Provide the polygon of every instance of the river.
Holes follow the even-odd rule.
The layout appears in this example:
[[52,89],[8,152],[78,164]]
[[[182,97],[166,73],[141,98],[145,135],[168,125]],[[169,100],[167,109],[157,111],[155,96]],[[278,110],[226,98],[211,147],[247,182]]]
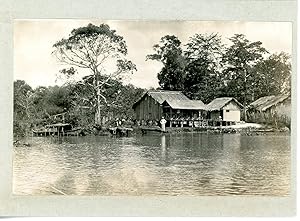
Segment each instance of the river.
[[31,147],[19,146],[14,148],[13,175],[13,193],[19,195],[51,195],[55,194],[76,195],[140,195],[164,195],[199,196],[252,195],[285,196],[290,194],[290,135],[282,134],[274,134],[251,136],[236,134],[179,133],[177,134],[151,134],[117,138],[108,136],[62,137],[38,137],[28,138],[27,142],[31,143]]

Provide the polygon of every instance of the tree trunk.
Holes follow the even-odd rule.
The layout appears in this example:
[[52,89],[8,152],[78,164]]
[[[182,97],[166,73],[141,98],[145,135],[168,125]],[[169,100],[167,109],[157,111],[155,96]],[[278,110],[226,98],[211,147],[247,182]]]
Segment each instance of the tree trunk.
[[100,94],[100,90],[98,87],[97,92],[97,103],[96,108],[95,119],[95,123],[96,125],[100,125],[102,124],[101,117],[101,102],[99,92]]
[[247,79],[246,77],[247,73],[245,69],[244,74],[244,100],[243,104],[244,108],[243,106],[244,117],[244,121],[247,122],[247,114],[246,110],[247,100],[246,102],[247,96]]

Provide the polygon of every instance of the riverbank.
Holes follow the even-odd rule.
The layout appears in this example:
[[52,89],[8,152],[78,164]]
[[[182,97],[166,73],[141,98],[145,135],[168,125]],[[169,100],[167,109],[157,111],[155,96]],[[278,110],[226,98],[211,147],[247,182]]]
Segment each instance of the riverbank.
[[253,134],[262,134],[270,132],[289,132],[289,130],[287,127],[281,128],[276,128],[269,125],[265,125],[253,123],[239,123],[239,124],[228,126],[220,126],[214,127],[210,126],[198,128],[191,128],[193,127],[185,128],[167,128],[167,132],[171,133],[186,132],[199,132],[218,133],[238,133],[250,135]]
[[[239,133],[243,135],[249,135],[247,136],[258,135],[265,135],[273,133],[290,133],[290,131],[287,127],[277,128],[273,127],[269,125],[265,125],[254,123],[237,123],[239,124],[228,126],[220,126],[214,127],[210,126],[204,127],[167,127],[165,133],[214,133],[218,134],[219,133],[230,134]],[[148,133],[162,133],[161,128],[157,126],[155,127],[148,128],[144,126],[143,127],[131,126],[132,130],[125,136],[129,136],[138,134],[142,134],[144,135]],[[110,136],[115,135],[109,132],[109,127],[103,127],[96,130],[95,128],[91,129],[83,129],[86,136]],[[14,138],[13,146],[25,146],[29,147],[31,143],[22,142],[22,137]]]
[[[218,126],[212,127],[214,126],[198,127],[174,127],[170,128],[170,127],[166,128],[166,133],[180,133],[197,132],[218,133],[239,133],[249,135],[256,135],[263,134],[271,132],[280,132],[289,133],[289,129],[287,127],[277,128],[273,127],[269,125],[265,125],[254,123],[237,123],[239,124],[228,126]],[[133,130],[137,133],[139,133],[139,131],[144,129],[144,127],[142,128],[138,127]],[[149,132],[156,132],[161,128],[157,127],[158,130],[155,131],[150,128]]]

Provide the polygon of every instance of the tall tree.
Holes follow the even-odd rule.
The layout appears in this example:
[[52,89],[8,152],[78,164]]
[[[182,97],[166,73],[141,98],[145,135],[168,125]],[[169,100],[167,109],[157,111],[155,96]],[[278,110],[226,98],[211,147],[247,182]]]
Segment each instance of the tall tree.
[[160,43],[153,46],[154,54],[147,55],[146,59],[155,60],[161,62],[163,66],[161,71],[158,74],[159,84],[161,88],[167,90],[183,90],[184,70],[186,62],[182,52],[180,39],[173,35],[166,35],[160,39]]
[[33,89],[23,80],[16,80],[18,81],[14,81],[14,131],[14,135],[19,135],[24,136],[29,129],[31,125],[31,121],[33,113],[33,101],[32,97],[33,93]]
[[264,96],[270,95],[289,94],[291,90],[291,68],[290,57],[286,52],[282,52],[278,54],[272,54],[267,58],[257,63],[253,69],[253,71],[256,76],[256,82],[254,86],[254,99]]
[[[104,94],[103,87],[109,85],[108,81],[111,79],[116,79],[121,78],[122,74],[136,70],[136,66],[130,61],[126,59],[127,51],[126,43],[123,37],[119,35],[106,24],[102,24],[98,26],[90,24],[85,27],[81,27],[73,30],[68,38],[64,38],[53,45],[54,49],[53,53],[60,62],[69,66],[90,70],[91,74],[92,84],[90,85],[93,89],[94,93],[94,100],[96,105],[95,110],[95,124],[101,124],[101,106],[107,104],[107,100]],[[65,72],[69,74],[73,72]]]
[[[245,106],[251,102],[253,98],[253,90],[255,82],[256,77],[252,69],[257,63],[262,61],[266,53],[268,53],[266,49],[262,46],[262,42],[258,41],[254,42],[249,41],[243,34],[235,34],[234,36],[228,39],[232,42],[231,46],[227,47],[224,55],[222,60],[225,67],[223,71],[226,76],[225,79],[228,83],[227,88],[226,86],[227,95],[236,97],[241,103]],[[246,110],[244,107],[244,113]]]
[[223,51],[223,45],[221,42],[221,37],[217,34],[214,33],[210,34],[196,34],[190,38],[187,44],[184,52],[187,62],[185,69],[184,90],[185,94],[189,97],[193,99],[200,99],[205,102],[208,102],[215,98],[218,94],[218,89],[221,85],[220,78],[220,62],[222,57]]

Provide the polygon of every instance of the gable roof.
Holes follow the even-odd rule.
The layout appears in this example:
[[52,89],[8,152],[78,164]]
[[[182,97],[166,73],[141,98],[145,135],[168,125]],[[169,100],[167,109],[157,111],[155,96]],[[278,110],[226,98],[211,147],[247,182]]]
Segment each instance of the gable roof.
[[253,102],[247,107],[252,108],[253,108],[259,111],[265,111],[273,106],[278,104],[284,101],[288,98],[290,98],[290,95],[278,95],[280,96],[270,95],[272,96],[268,96],[262,97]]
[[243,108],[243,105],[234,98],[230,97],[220,97],[222,98],[217,98],[210,102],[207,106],[207,110],[210,111],[220,110],[230,102],[233,101],[241,108]]
[[170,101],[175,100],[181,101],[184,100],[189,100],[189,98],[184,95],[181,91],[176,91],[158,90],[150,90],[146,92],[133,104],[133,108],[147,95],[149,95],[150,96],[160,104],[161,104],[166,100]]
[[172,109],[176,109],[193,110],[204,110],[206,109],[206,105],[200,100],[166,100],[164,103],[170,104],[169,105]]

